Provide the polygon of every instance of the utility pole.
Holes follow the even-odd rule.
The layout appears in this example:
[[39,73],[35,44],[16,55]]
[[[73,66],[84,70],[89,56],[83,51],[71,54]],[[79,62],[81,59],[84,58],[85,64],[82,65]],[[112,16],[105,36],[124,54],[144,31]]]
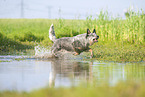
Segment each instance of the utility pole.
[[48,18],[51,19],[51,12],[52,6],[48,6]]
[[24,4],[23,0],[21,0],[21,18],[24,18]]
[[58,12],[59,17],[61,20],[61,7],[59,7]]

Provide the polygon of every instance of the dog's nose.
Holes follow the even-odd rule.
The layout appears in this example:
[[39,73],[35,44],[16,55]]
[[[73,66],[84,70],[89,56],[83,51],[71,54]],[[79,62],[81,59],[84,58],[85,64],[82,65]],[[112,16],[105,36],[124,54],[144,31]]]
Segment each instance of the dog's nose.
[[99,38],[99,36],[96,37]]

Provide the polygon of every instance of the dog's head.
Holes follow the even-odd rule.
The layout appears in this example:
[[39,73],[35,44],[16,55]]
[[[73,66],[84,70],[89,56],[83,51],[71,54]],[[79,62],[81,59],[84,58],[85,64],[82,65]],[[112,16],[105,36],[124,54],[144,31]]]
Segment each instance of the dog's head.
[[87,30],[86,39],[89,40],[89,44],[92,45],[96,42],[98,42],[99,37],[96,33],[96,30],[94,29],[92,34],[88,28]]

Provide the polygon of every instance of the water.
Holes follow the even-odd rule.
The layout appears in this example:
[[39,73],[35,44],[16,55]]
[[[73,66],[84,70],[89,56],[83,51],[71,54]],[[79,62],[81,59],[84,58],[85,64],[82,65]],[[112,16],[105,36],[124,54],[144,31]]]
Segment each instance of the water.
[[122,63],[106,62],[102,62],[95,60],[84,60],[84,58],[88,58],[83,55],[78,56],[74,56],[68,53],[63,55],[63,58],[57,59],[51,58],[50,52],[46,49],[45,48],[41,48],[41,50],[39,46],[35,49],[35,57],[13,55],[15,56],[10,55],[6,56],[0,56],[0,91],[8,90],[23,91],[27,91],[27,92],[38,89],[46,87],[62,87],[60,86],[67,87],[76,86],[83,81],[84,82],[94,82],[98,85],[102,83],[106,82],[111,85],[114,85],[120,81],[133,80],[145,80],[145,62],[131,63]]
[[[144,62],[134,63],[118,63],[108,62],[110,63],[99,62],[95,60],[93,61],[86,61],[73,59],[69,60],[63,60],[59,59],[55,60],[41,60],[30,58],[26,58],[25,56],[0,56],[0,60],[3,62],[0,62],[0,91],[7,90],[25,91],[29,91],[45,87],[58,87],[62,86],[66,87],[75,86],[79,84],[82,80],[85,81],[90,81],[95,80],[97,84],[100,84],[105,81],[112,85],[122,80],[132,79],[133,80],[145,80],[145,64]],[[17,60],[17,58],[23,58],[25,57],[25,59],[21,60]]]

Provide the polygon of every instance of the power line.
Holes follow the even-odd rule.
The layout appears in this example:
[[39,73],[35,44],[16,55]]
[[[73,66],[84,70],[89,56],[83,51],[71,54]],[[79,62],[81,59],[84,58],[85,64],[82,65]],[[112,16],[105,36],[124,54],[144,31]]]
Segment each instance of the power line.
[[48,18],[51,19],[51,12],[52,6],[48,6]]

